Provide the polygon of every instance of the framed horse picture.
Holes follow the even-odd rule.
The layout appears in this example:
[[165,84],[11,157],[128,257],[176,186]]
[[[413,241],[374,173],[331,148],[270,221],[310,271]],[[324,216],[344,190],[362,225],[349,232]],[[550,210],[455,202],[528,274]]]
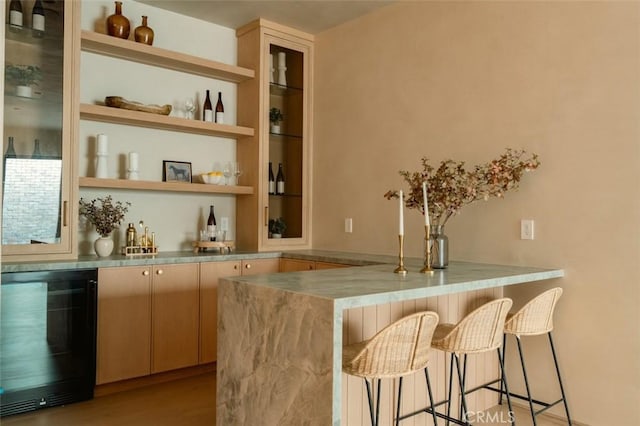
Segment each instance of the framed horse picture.
[[190,162],[186,162],[163,160],[163,181],[168,182],[183,182],[192,183],[192,168]]

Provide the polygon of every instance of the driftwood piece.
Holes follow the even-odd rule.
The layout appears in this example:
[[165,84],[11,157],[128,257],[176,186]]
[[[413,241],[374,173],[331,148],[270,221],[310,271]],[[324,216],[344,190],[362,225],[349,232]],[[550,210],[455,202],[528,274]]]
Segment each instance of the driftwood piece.
[[106,106],[130,110],[150,113],[164,115],[169,115],[172,109],[172,106],[168,104],[163,106],[157,105],[145,105],[141,103],[133,101],[128,100],[118,96],[109,96],[105,98],[105,104]]

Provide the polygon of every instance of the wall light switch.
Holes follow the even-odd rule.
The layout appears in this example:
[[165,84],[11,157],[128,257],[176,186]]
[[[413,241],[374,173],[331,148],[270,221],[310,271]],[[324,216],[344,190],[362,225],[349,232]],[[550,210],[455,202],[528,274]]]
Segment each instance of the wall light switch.
[[521,239],[524,240],[533,240],[534,238],[534,220],[530,219],[522,219],[521,222]]
[[344,232],[347,233],[352,233],[352,228],[353,230],[352,224],[353,226],[352,219],[353,218],[345,218],[344,228]]

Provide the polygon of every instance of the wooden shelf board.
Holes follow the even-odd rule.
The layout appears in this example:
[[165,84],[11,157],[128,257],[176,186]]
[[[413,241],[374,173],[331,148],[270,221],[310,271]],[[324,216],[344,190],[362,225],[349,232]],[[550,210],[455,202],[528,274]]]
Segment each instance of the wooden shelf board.
[[90,31],[82,30],[81,35],[81,47],[83,51],[95,53],[178,71],[237,83],[255,78],[255,71],[250,69],[227,64],[169,50],[151,46]]
[[250,137],[254,135],[254,129],[247,127],[213,123],[176,117],[155,114],[90,104],[80,104],[80,117],[81,119],[137,126],[176,131],[186,133],[191,133],[234,138],[246,137]]
[[239,195],[248,195],[253,194],[253,187],[242,186],[222,185],[201,184],[195,183],[171,182],[143,181],[138,180],[110,179],[86,177],[79,177],[79,186],[87,188],[103,188],[133,190],[156,191],[181,192],[202,193],[234,194]]

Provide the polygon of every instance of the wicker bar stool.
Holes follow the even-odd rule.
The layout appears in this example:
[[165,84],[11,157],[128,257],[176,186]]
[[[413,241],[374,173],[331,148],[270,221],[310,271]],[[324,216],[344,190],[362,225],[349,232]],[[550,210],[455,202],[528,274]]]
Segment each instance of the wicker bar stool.
[[[437,403],[436,407],[445,403],[447,408],[446,415],[436,412],[437,416],[447,419],[447,425],[451,422],[462,425],[470,425],[466,401],[466,395],[481,389],[485,386],[499,382],[503,384],[506,391],[508,406],[511,413],[512,409],[506,379],[504,373],[504,359],[500,350],[506,316],[512,305],[512,300],[508,298],[502,298],[487,303],[474,310],[455,325],[451,324],[441,324],[437,326],[432,341],[432,347],[451,354],[451,365],[449,373],[449,387],[448,398],[444,401]],[[469,390],[465,388],[467,357],[470,354],[484,353],[492,350],[496,350],[501,371],[500,378],[481,386]],[[456,369],[460,391],[460,414],[459,419],[451,418],[451,403],[454,365]],[[464,355],[461,368],[460,354]],[[514,424],[512,417],[510,424]]]
[[[439,318],[436,312],[419,312],[400,319],[386,327],[369,340],[343,347],[343,372],[363,378],[367,391],[372,426],[378,426],[379,419],[380,391],[381,378],[399,378],[398,387],[398,396],[395,423],[398,426],[400,419],[400,407],[403,376],[413,373],[420,370],[424,370],[429,399],[433,407],[433,400],[427,366],[431,343],[431,339]],[[377,399],[374,407],[372,387],[377,379]],[[433,414],[434,425],[437,419]]]
[[[536,426],[536,416],[550,408],[562,402],[564,406],[568,424],[572,425],[558,362],[551,333],[553,329],[553,315],[555,306],[563,291],[561,288],[554,288],[540,294],[531,300],[515,314],[509,314],[505,323],[504,334],[503,351],[506,344],[506,338],[509,333],[515,337],[518,348],[526,391],[526,396],[513,393],[508,394],[516,398],[528,401],[533,423]],[[521,336],[533,336],[547,334],[558,380],[561,396],[557,401],[549,403],[538,400],[532,398],[522,350]],[[500,403],[504,392],[501,386],[500,391]],[[536,411],[534,404],[544,407]]]

